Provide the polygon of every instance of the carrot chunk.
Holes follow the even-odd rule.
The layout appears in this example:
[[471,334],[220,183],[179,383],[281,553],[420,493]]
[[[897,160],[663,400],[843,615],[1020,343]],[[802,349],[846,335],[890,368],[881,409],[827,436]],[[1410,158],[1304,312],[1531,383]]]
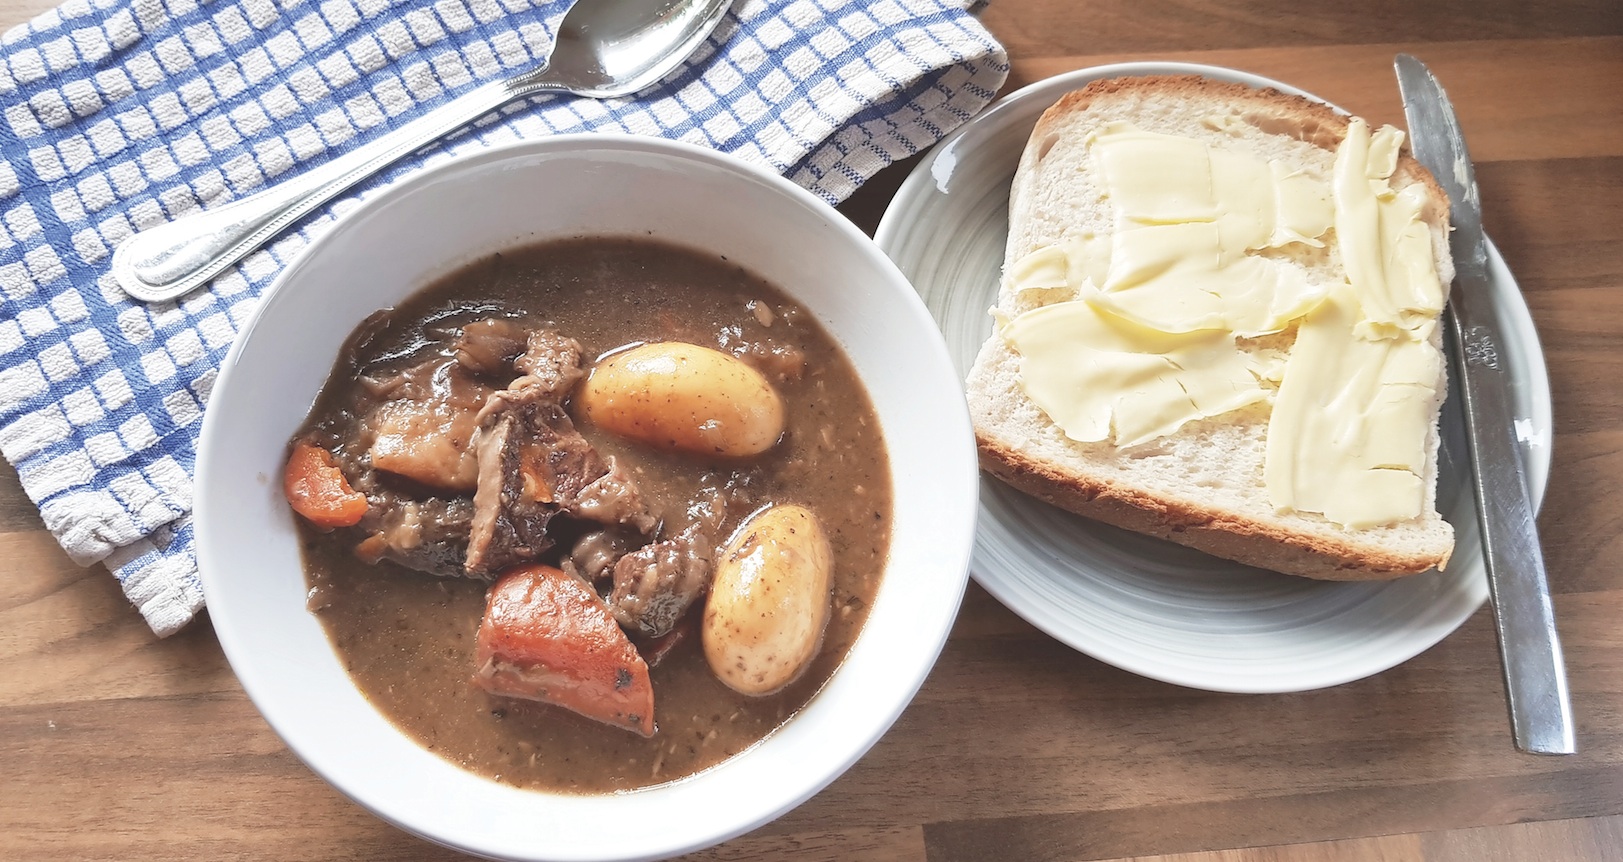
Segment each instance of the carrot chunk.
[[477,635],[475,684],[492,694],[528,699],[558,705],[586,717],[647,736],[654,734],[653,693],[648,667],[614,619],[604,601],[583,581],[547,565],[528,565],[509,570],[494,583],[487,595],[487,607]]
[[352,488],[340,470],[331,452],[306,441],[299,441],[294,447],[287,464],[284,476],[284,493],[295,512],[316,526],[328,529],[354,525],[364,517],[368,508],[366,497]]

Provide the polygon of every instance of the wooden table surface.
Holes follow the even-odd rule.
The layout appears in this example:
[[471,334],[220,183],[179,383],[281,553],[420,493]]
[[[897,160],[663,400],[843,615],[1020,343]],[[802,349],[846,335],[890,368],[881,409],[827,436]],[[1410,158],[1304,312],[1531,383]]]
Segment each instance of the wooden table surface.
[[[1526,293],[1548,360],[1556,423],[1551,489],[1540,519],[1577,714],[1579,755],[1555,759],[1518,754],[1511,748],[1491,621],[1485,609],[1430,652],[1376,677],[1322,691],[1271,697],[1197,692],[1137,677],[1074,652],[1036,630],[972,585],[940,663],[894,729],[839,781],[777,822],[693,858],[721,860],[1143,860],[1221,862],[1336,860],[1623,860],[1623,344],[1623,7],[1615,0],[1450,0],[1369,4],[1283,0],[995,0],[981,15],[1014,59],[1010,89],[1063,71],[1123,59],[1170,59],[1220,63],[1296,83],[1378,123],[1403,120],[1390,59],[1405,50],[1429,62],[1456,101],[1477,165],[1487,226]],[[53,542],[9,469],[0,480],[0,859],[446,859],[455,855],[390,827],[331,789],[288,752],[243,695],[205,618],[169,640],[156,640],[102,567],[77,568]],[[882,173],[845,210],[871,230],[906,165]],[[50,6],[51,0],[0,0],[0,24],[8,27]]]

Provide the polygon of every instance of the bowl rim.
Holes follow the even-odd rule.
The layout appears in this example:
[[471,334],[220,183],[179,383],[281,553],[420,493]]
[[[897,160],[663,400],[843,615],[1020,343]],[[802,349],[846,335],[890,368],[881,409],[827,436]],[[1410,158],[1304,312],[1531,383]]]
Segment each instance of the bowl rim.
[[[711,846],[757,828],[809,799],[845,772],[888,731],[922,686],[944,646],[967,587],[975,526],[978,473],[966,404],[942,409],[952,424],[940,433],[958,437],[958,461],[939,465],[939,472],[956,491],[938,524],[938,556],[951,562],[932,576],[943,592],[928,606],[932,614],[915,617],[912,677],[907,685],[893,685],[860,703],[860,738],[827,740],[826,755],[811,778],[784,783],[787,792],[762,791],[743,813],[720,819],[714,829],[693,831],[660,846],[561,854],[484,840],[474,828],[455,835],[423,828],[347,776],[333,773],[329,764],[300,747],[289,717],[298,707],[272,700],[251,649],[232,625],[232,604],[214,571],[227,561],[215,552],[210,486],[222,455],[222,410],[205,411],[197,449],[194,513],[199,574],[211,622],[228,661],[251,702],[292,753],[329,784],[377,816],[410,833],[447,847],[491,858],[608,860],[662,858]],[[341,215],[331,227],[298,251],[263,293],[222,363],[209,401],[232,398],[235,370],[265,316],[288,300],[289,286],[307,275],[311,262],[344,239],[352,228],[405,195],[461,171],[473,171],[528,158],[617,152],[718,168],[788,199],[788,204],[815,212],[890,282],[907,312],[909,327],[935,336],[925,347],[930,365],[962,392],[938,328],[907,279],[869,237],[820,198],[773,171],[708,148],[668,139],[617,133],[576,133],[503,143],[434,163],[393,183]],[[760,751],[815,706],[842,676],[851,676],[849,657],[874,636],[872,615],[838,668],[805,708],[747,750],[697,774],[660,785],[595,797],[521,789],[480,778],[507,793],[524,795],[530,804],[564,800],[571,806],[614,805],[613,800],[637,795],[690,795],[711,775]],[[893,482],[903,479],[895,467],[896,442],[890,440]],[[894,557],[887,563],[886,581],[892,578]],[[393,723],[367,702],[385,724]]]

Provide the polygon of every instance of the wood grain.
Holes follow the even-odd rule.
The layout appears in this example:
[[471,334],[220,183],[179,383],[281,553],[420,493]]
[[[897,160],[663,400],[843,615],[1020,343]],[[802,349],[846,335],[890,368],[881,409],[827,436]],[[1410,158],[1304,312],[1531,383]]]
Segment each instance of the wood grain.
[[1549,37],[1623,34],[1623,19],[1614,3],[1603,0],[1555,3],[1520,0],[1442,0],[1423,4],[1381,3],[1304,3],[1291,0],[1249,0],[1232,3],[1213,3],[1196,0],[1092,0],[1086,3],[1056,2],[991,2],[982,18],[1015,58],[1067,58],[1108,53],[1130,53],[1141,59],[1161,58],[1176,52],[1200,50],[1327,47],[1387,42],[1400,33],[1418,43],[1494,41],[1502,44]]
[[[1549,369],[1557,425],[1549,493],[1540,518],[1578,718],[1580,755],[1533,758],[1511,750],[1491,621],[1484,610],[1431,651],[1379,676],[1321,691],[1266,697],[1195,692],[1137,677],[1062,647],[972,585],[940,663],[891,733],[828,789],[766,827],[690,858],[697,860],[1108,860],[1114,862],[1619,862],[1623,857],[1623,545],[1623,111],[1623,5],[1607,0],[1347,4],[1293,0],[993,0],[982,18],[1012,53],[1010,89],[1061,72],[1109,62],[1156,59],[1224,64],[1289,81],[1381,123],[1403,118],[1390,67],[1393,52],[1412,51],[1433,66],[1459,107],[1481,180],[1487,228],[1516,274],[1538,328]],[[49,538],[11,470],[0,467],[0,859],[453,859],[456,855],[383,823],[322,782],[285,749],[245,698],[204,619],[172,639],[155,640],[103,567],[76,567]],[[883,172],[842,209],[870,231],[914,159]],[[45,10],[51,0],[0,0],[0,26]]]
[[1513,42],[1397,42],[1266,49],[1176,51],[1150,56],[1118,53],[1014,60],[1010,83],[1019,85],[1078,68],[1148,59],[1209,64],[1239,69],[1283,81],[1324,98],[1374,122],[1403,126],[1402,104],[1394,82],[1392,63],[1395,53],[1410,52],[1425,61],[1443,83],[1456,107],[1474,162],[1535,158],[1552,159],[1623,154],[1623,111],[1623,90],[1610,84],[1623,78],[1623,36],[1520,40]]

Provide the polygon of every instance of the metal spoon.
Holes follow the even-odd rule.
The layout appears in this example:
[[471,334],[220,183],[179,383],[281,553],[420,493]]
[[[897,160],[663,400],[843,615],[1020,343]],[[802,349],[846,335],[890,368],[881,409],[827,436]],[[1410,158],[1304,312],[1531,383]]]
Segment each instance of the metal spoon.
[[270,240],[295,221],[389,164],[512,101],[542,93],[565,92],[599,99],[629,95],[656,83],[689,56],[717,26],[732,0],[578,0],[560,22],[555,49],[546,64],[516,76],[478,87],[359,148],[296,177],[242,199],[139,232],[118,245],[111,268],[122,289],[138,300],[160,302],[186,295]]

